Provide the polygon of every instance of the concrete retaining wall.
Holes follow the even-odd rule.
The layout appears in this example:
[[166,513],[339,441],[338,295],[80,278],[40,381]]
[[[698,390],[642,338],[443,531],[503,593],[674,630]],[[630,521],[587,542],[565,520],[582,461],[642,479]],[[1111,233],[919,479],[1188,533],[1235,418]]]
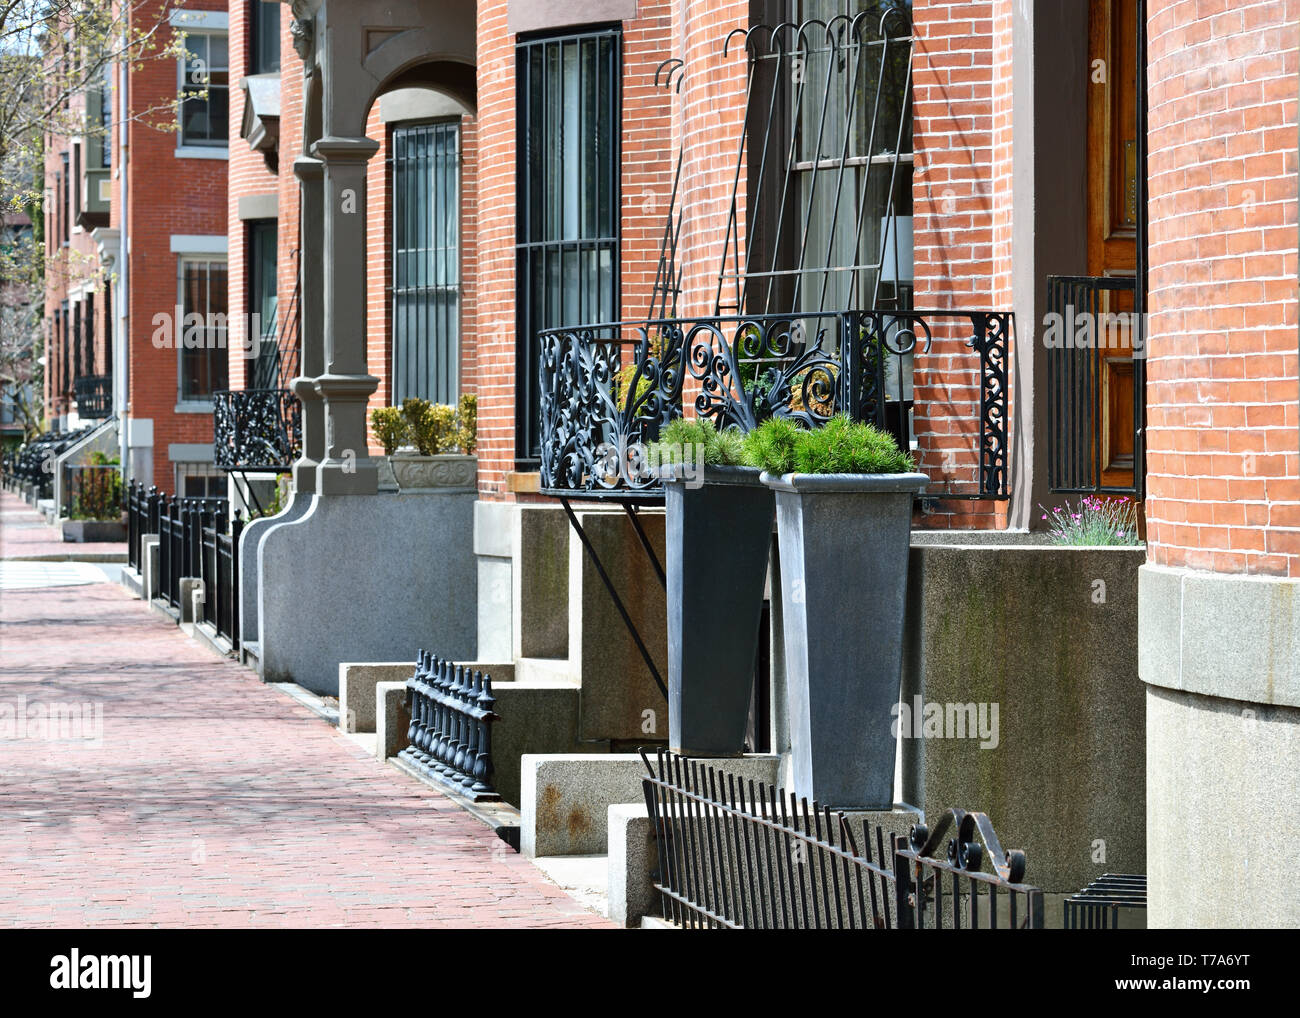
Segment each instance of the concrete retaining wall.
[[[1074,548],[1004,544],[936,545],[914,542],[910,560],[909,630],[905,653],[903,702],[917,718],[902,715],[903,800],[922,807],[928,817],[954,805],[988,813],[1005,847],[1025,849],[1028,859],[1027,881],[1049,891],[1076,891],[1104,872],[1146,872],[1144,692],[1137,669],[1137,576],[1145,555],[1143,548]],[[971,717],[969,704],[995,736],[983,739],[957,727]],[[936,723],[931,703],[943,709],[942,724]]]

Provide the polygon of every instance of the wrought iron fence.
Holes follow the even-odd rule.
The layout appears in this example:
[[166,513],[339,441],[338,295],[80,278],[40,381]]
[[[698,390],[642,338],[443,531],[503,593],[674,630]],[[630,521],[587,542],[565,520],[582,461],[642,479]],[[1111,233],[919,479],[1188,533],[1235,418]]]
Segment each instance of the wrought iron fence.
[[141,550],[144,535],[157,532],[148,530],[157,516],[156,503],[160,497],[155,486],[146,487],[141,481],[129,480],[127,487],[127,523],[128,565],[138,572],[141,568],[142,560]]
[[406,685],[411,718],[408,730],[408,746],[397,755],[420,773],[450,787],[471,800],[489,800],[498,798],[493,786],[492,725],[497,720],[491,675],[440,658],[422,650],[418,653],[416,669]]
[[1049,276],[1047,286],[1047,325],[1044,333],[1048,378],[1047,396],[1049,488],[1058,493],[1109,493],[1141,496],[1143,489],[1145,380],[1144,335],[1141,317],[1133,313],[1134,277]]
[[201,574],[204,586],[204,600],[201,620],[229,642],[232,650],[239,648],[239,540],[244,524],[242,511],[236,510],[226,529],[224,512],[214,514],[201,528]]
[[711,418],[719,428],[735,427],[747,432],[771,416],[785,417],[812,428],[841,412],[891,431],[903,449],[910,448],[914,402],[901,370],[902,360],[941,341],[969,354],[971,375],[966,400],[976,425],[970,451],[973,476],[967,484],[947,479],[934,496],[1000,498],[1007,497],[1008,365],[1011,315],[1004,312],[936,312],[892,310],[680,319],[544,330],[541,334],[541,488],[552,495],[662,497],[661,483],[640,459],[641,449],[690,402],[698,416]]
[[11,459],[10,472],[13,483],[19,486],[30,484],[35,486],[35,498],[52,498],[54,472],[57,458],[92,431],[92,425],[71,431],[54,431],[42,433],[20,447]]
[[120,521],[124,506],[122,478],[119,466],[102,464],[65,464],[62,469],[61,514],[70,519]]
[[765,783],[742,779],[700,761],[658,751],[656,765],[642,752],[648,773],[642,783],[658,851],[656,882],[666,919],[688,928],[778,929],[1043,928],[1043,892],[1023,883],[1025,858],[1021,851],[1004,852],[986,815],[955,809],[947,811],[933,830],[917,824],[905,840],[862,819],[856,834],[853,823],[841,812],[796,797]]
[[74,379],[74,394],[79,414],[83,417],[93,419],[107,418],[112,413],[112,377],[105,375],[79,376]]
[[1063,924],[1065,929],[1117,929],[1123,917],[1128,914],[1133,916],[1133,925],[1145,925],[1145,914],[1147,907],[1147,878],[1145,874],[1115,874],[1107,873],[1063,902]]
[[202,577],[202,531],[205,526],[225,527],[226,500],[216,498],[189,498],[164,496],[160,499],[158,524],[159,546],[159,598],[176,611],[181,611],[181,578]]
[[225,390],[213,393],[214,440],[214,465],[225,470],[252,471],[286,471],[301,454],[302,444],[301,404],[292,391],[286,388],[269,389]]

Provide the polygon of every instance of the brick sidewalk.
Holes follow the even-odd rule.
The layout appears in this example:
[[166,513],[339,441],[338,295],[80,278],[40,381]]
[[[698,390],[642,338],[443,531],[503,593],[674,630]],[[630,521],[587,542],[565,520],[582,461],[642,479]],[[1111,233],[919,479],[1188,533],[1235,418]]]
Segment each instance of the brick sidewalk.
[[125,562],[127,550],[125,542],[105,543],[79,543],[63,541],[62,531],[46,524],[43,516],[19,497],[7,491],[0,491],[0,559],[46,560],[105,559],[111,557]]
[[[233,662],[215,657],[112,585],[5,591],[0,599],[0,925],[150,927],[610,927],[605,919],[585,909],[443,796],[375,760],[311,713]],[[102,705],[102,745],[56,743],[30,731],[27,738],[9,739],[23,696],[28,704]]]

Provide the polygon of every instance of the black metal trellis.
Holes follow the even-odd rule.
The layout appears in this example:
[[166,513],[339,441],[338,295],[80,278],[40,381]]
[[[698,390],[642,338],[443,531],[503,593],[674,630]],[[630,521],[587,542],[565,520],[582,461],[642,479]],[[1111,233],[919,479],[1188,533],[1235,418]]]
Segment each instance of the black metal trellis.
[[985,814],[948,809],[933,828],[916,824],[906,840],[862,820],[858,828],[842,813],[788,794],[782,789],[727,773],[710,763],[658,751],[655,764],[642,752],[648,773],[642,783],[658,851],[655,887],[660,892],[664,918],[681,926],[736,929],[806,929],[1043,928],[1043,892],[1023,882],[1026,859],[1021,851],[1004,851]]

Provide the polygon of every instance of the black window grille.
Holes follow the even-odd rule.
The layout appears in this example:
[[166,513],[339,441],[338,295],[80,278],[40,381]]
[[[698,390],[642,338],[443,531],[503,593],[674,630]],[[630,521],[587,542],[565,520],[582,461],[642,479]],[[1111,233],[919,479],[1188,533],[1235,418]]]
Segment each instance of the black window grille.
[[183,317],[181,322],[176,323],[174,341],[180,365],[180,397],[182,401],[204,401],[209,399],[214,391],[228,388],[227,327],[228,300],[227,293],[227,266],[224,261],[184,260],[181,264],[180,288]]
[[224,34],[188,34],[185,41],[186,54],[179,64],[181,104],[180,118],[181,144],[188,146],[227,146],[228,140],[229,96],[228,40]]
[[534,468],[540,454],[539,329],[616,321],[619,313],[619,183],[622,61],[620,28],[604,28],[580,33],[521,40],[517,53],[517,89],[519,117],[517,184],[517,274],[516,457],[521,467]]
[[390,307],[392,326],[393,399],[396,404],[411,396],[454,405],[457,399],[459,381],[460,225],[460,123],[456,121],[395,126],[391,135],[392,250],[393,256]]

